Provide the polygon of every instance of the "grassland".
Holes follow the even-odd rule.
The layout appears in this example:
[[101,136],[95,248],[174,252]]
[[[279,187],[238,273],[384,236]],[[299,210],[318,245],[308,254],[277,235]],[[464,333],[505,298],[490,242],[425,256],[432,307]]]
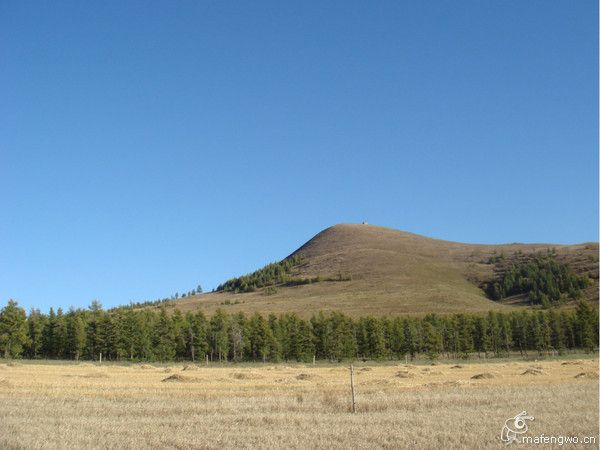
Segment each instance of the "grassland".
[[[102,365],[87,363],[74,364],[41,362],[0,363],[0,448],[331,448],[500,448],[499,434],[505,420],[524,410],[536,418],[530,425],[530,434],[598,436],[598,358],[580,360],[468,362],[441,364],[358,364],[355,370],[357,414],[349,413],[349,372],[347,366],[277,365],[210,366]],[[472,379],[477,374],[487,374],[488,378]]]
[[171,303],[183,311],[198,310],[211,314],[218,308],[224,308],[227,312],[296,313],[305,318],[319,311],[340,311],[354,317],[367,315],[382,316],[391,314],[458,313],[485,313],[491,310],[507,310],[523,306],[522,298],[510,298],[500,303],[488,299],[481,288],[482,283],[494,279],[496,266],[489,263],[490,258],[553,250],[558,260],[567,264],[579,274],[587,274],[593,282],[583,295],[598,308],[598,242],[573,245],[539,244],[478,245],[443,241],[383,227],[368,225],[343,224],[331,227],[321,232],[292,254],[301,258],[302,263],[293,270],[292,277],[332,279],[340,275],[351,278],[348,282],[324,281],[301,286],[279,287],[267,295],[261,290],[250,293],[236,294],[228,292],[210,293],[190,297]]

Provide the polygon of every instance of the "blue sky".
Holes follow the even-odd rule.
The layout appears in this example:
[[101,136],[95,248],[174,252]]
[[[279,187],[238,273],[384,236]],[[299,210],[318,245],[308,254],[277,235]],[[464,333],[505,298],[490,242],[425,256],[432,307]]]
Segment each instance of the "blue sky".
[[284,257],[323,228],[333,224],[364,221],[448,240],[491,243],[520,242],[572,243],[598,240],[598,13],[596,1],[544,1],[221,2],[209,1],[0,2],[0,306],[13,297],[25,307],[87,306],[95,298],[108,307],[135,300],[154,299],[201,286],[209,290],[222,281]]

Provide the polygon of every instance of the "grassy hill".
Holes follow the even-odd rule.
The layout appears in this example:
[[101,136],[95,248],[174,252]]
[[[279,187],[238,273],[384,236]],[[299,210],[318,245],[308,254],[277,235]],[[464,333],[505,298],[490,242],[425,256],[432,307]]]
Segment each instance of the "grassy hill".
[[[231,313],[236,311],[270,313],[294,312],[305,317],[319,311],[342,311],[353,316],[372,315],[476,312],[486,312],[490,310],[507,310],[528,305],[527,296],[515,296],[499,301],[489,299],[484,289],[486,285],[500,278],[510,264],[535,254],[551,254],[555,260],[565,264],[576,273],[590,278],[592,284],[583,291],[583,296],[596,305],[598,304],[598,243],[586,243],[574,245],[536,244],[516,244],[493,245],[465,244],[434,239],[402,231],[365,224],[341,224],[325,229],[285,259],[285,270],[268,269],[269,274],[276,273],[277,277],[270,284],[261,271],[254,277],[243,277],[238,285],[249,280],[263,279],[252,292],[214,292],[185,298],[170,303],[183,311],[200,309],[210,314],[220,307]],[[233,289],[234,283],[225,284]]]

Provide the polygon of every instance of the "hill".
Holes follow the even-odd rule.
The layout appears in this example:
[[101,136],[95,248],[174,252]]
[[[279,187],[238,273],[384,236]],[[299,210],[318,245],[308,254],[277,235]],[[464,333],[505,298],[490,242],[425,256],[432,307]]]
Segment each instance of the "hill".
[[220,286],[231,290],[198,295],[172,302],[170,306],[177,307],[183,311],[200,309],[210,314],[220,307],[231,313],[236,311],[271,313],[294,312],[306,317],[318,311],[342,311],[353,316],[368,315],[480,312],[525,307],[530,303],[526,295],[514,295],[496,302],[489,298],[489,289],[512,265],[539,255],[547,255],[578,276],[585,276],[589,284],[582,292],[581,296],[598,305],[598,242],[572,245],[540,244],[508,244],[496,245],[468,244],[439,240],[397,230],[365,224],[339,224],[323,230],[286,258],[281,270],[274,265],[249,277],[243,277]]

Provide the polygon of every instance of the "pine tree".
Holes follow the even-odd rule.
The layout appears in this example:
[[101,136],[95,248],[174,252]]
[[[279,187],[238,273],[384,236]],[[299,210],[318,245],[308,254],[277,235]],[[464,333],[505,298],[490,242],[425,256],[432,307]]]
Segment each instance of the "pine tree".
[[76,311],[72,310],[67,314],[66,321],[66,342],[67,346],[66,355],[75,360],[79,360],[84,351],[86,334],[85,329],[85,323],[81,314]]
[[53,324],[53,352],[54,356],[60,359],[63,359],[67,357],[66,351],[67,349],[67,327],[65,317],[63,313],[62,308],[58,308],[54,323]]
[[169,361],[173,360],[176,354],[176,347],[172,321],[168,316],[165,308],[161,306],[157,322],[156,322],[153,335],[154,356],[160,361]]
[[[352,321],[347,317],[341,313],[332,313],[331,317],[328,318],[326,327],[327,341],[327,345],[325,349],[325,354],[328,359],[340,362],[344,359],[348,358],[352,358],[356,356],[356,343],[354,337],[354,329]],[[378,342],[382,348],[381,352],[385,354],[385,341]],[[383,338],[383,332],[380,337]]]
[[250,320],[249,327],[249,331],[250,335],[249,340],[249,344],[250,354],[253,360],[260,359],[264,361],[268,358],[272,358],[274,350],[276,350],[276,345],[274,345],[274,337],[267,321],[259,314],[255,313]]
[[372,317],[367,317],[364,321],[364,327],[367,341],[368,353],[371,358],[378,359],[383,359],[386,355],[386,351],[384,331],[383,327],[380,321]]
[[244,353],[247,347],[249,346],[247,334],[247,329],[246,319],[243,313],[237,313],[229,322],[229,327],[228,331],[229,339],[229,345],[231,357],[233,361],[242,361],[244,357]]
[[561,325],[564,332],[565,340],[565,344],[567,348],[572,349],[576,348],[577,344],[576,333],[576,327],[574,323],[576,316],[572,314],[568,314],[564,309],[560,314]]
[[437,358],[439,354],[442,350],[442,337],[440,333],[433,324],[426,320],[423,324],[423,349],[430,359],[433,360]]
[[410,354],[411,360],[414,359],[416,353],[419,346],[419,342],[415,324],[414,319],[407,318],[403,320],[404,336],[404,347],[405,345],[404,353]]
[[17,302],[11,299],[7,304],[0,312],[0,354],[3,354],[4,358],[11,358],[20,357],[24,347],[28,341],[26,315],[25,310],[19,307]]
[[213,316],[210,321],[211,334],[210,339],[211,360],[213,360],[216,355],[219,361],[227,360],[228,350],[229,350],[228,333],[228,325],[229,320],[227,315],[219,308]]
[[395,317],[391,323],[391,326],[389,342],[389,346],[391,353],[399,359],[404,357],[405,352],[404,337],[405,339],[402,321],[399,317]]
[[473,326],[473,336],[474,348],[478,352],[479,358],[482,352],[487,359],[487,355],[489,348],[488,321],[483,317],[478,317],[474,319]]
[[175,310],[171,318],[175,343],[176,358],[185,358],[187,351],[187,340],[189,327],[186,323],[184,317],[179,309],[175,309]]
[[328,341],[328,326],[327,321],[322,311],[320,311],[317,316],[312,316],[310,320],[313,332],[313,339],[315,347],[315,357],[319,359],[326,358],[326,350],[329,344]]
[[504,313],[499,313],[497,317],[498,317],[499,330],[499,347],[508,357],[512,344],[512,333],[511,324],[509,318]]
[[120,340],[120,322],[116,320],[113,314],[106,313],[101,316],[98,326],[98,332],[99,340],[101,344],[100,349],[104,359],[115,359],[119,357],[118,350],[118,344]]
[[586,351],[591,352],[598,346],[598,339],[597,312],[596,314],[585,300],[579,300],[576,313],[578,326],[577,334],[580,347],[586,349]]
[[542,346],[541,345],[542,350],[548,352],[551,346],[551,330],[547,314],[539,310],[537,313],[540,326]]
[[139,325],[136,314],[132,308],[128,308],[125,313],[119,316],[122,323],[120,338],[118,345],[119,349],[119,354],[133,361],[133,359],[136,353],[136,343],[139,333]]
[[187,316],[187,321],[189,325],[188,336],[189,336],[188,343],[190,348],[189,353],[193,361],[197,358],[204,358],[208,353],[209,348],[208,343],[208,339],[209,329],[207,320],[203,312],[200,311],[193,315],[189,312]]
[[528,324],[526,312],[518,312],[511,314],[511,327],[513,335],[512,339],[514,344],[520,352],[521,356],[527,356],[527,322]]
[[565,344],[565,337],[564,333],[563,324],[560,315],[554,310],[549,311],[549,325],[551,333],[551,347],[555,350],[560,354],[564,354]]
[[154,359],[154,353],[152,343],[152,335],[157,319],[157,314],[151,311],[147,310],[136,312],[135,316],[136,330],[134,342],[134,357],[146,360]]
[[541,354],[544,348],[544,342],[542,330],[538,314],[534,313],[529,315],[528,336],[528,347],[535,350],[540,354]]
[[28,341],[25,349],[25,353],[28,358],[35,359],[40,355],[42,348],[42,336],[45,320],[45,316],[42,315],[39,310],[32,308],[27,319],[28,337]]
[[281,360],[283,353],[282,343],[283,339],[282,336],[282,332],[279,321],[275,315],[272,312],[268,317],[267,321],[273,337],[271,352],[271,361],[277,361]]
[[42,333],[41,352],[45,358],[56,358],[55,349],[55,345],[54,332],[56,325],[55,326],[56,319],[56,315],[53,308],[51,306],[48,317],[43,326]]
[[472,323],[470,317],[466,315],[458,313],[456,323],[458,336],[458,340],[457,344],[459,354],[464,358],[468,358],[469,353],[473,351],[473,338]]
[[315,348],[312,339],[312,331],[309,322],[300,319],[297,323],[295,348],[296,358],[299,361],[307,362],[311,360],[314,354]]
[[[102,351],[103,345],[101,333],[100,331],[102,319],[104,315],[101,304],[97,300],[93,300],[89,308],[89,317],[86,328],[86,349],[88,357],[93,360],[97,360]],[[50,311],[52,317],[52,308]]]
[[487,337],[489,345],[489,349],[494,352],[496,356],[499,356],[501,349],[500,326],[498,319],[497,313],[493,311],[489,311],[487,317],[487,323],[488,321],[487,330],[488,332]]

